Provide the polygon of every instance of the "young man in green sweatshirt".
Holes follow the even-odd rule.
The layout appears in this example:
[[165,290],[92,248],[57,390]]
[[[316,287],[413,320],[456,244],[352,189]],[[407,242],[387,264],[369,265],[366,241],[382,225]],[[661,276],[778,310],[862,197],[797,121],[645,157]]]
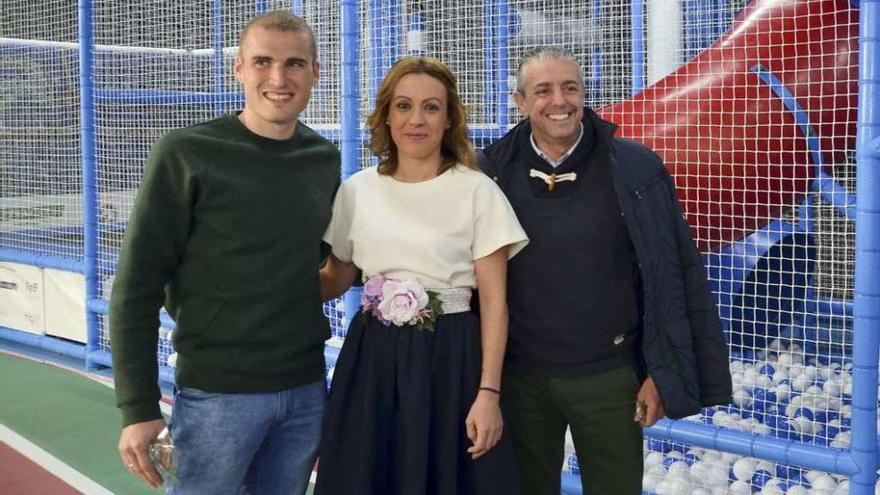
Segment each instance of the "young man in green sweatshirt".
[[166,480],[166,489],[173,494],[238,494],[242,488],[259,494],[304,493],[317,451],[325,395],[323,345],[330,332],[317,292],[320,240],[330,219],[332,198],[339,183],[339,153],[331,143],[297,120],[319,75],[314,35],[306,22],[286,11],[272,11],[255,18],[242,30],[234,72],[244,89],[245,105],[241,112],[168,133],[156,143],[149,156],[125,236],[111,298],[110,331],[118,406],[122,409],[123,425],[119,446],[122,462],[132,473],[156,488],[163,483],[149,460],[148,447],[165,426],[158,405],[157,367],[158,311],[163,304],[176,322],[174,345],[178,355],[173,413],[169,428],[177,453],[177,482]]

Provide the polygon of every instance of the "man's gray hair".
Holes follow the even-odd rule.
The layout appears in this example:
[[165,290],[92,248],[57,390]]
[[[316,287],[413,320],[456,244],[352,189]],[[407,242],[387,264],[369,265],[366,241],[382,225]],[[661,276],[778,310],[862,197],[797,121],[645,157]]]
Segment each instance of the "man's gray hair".
[[581,66],[574,56],[568,49],[557,46],[538,46],[525,51],[520,59],[516,74],[516,91],[524,95],[526,90],[523,75],[525,67],[529,64],[535,61],[554,59],[558,59],[568,61],[576,68],[580,82],[583,84],[584,80],[584,75]]

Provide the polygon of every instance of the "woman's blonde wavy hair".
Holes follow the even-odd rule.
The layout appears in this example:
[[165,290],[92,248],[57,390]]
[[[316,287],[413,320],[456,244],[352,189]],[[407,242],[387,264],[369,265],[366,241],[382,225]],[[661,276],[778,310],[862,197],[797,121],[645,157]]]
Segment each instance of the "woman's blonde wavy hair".
[[398,84],[403,77],[410,74],[425,74],[438,80],[445,86],[447,93],[447,117],[449,121],[449,128],[445,130],[441,144],[441,154],[442,160],[438,176],[458,163],[472,169],[477,169],[476,158],[473,146],[468,136],[467,123],[467,110],[461,102],[457,88],[457,79],[447,66],[436,58],[419,56],[409,56],[400,59],[392,66],[384,78],[377,93],[375,110],[369,115],[366,122],[371,135],[370,149],[380,160],[378,172],[384,175],[391,175],[395,173],[398,165],[397,146],[393,141],[387,123],[392,98]]

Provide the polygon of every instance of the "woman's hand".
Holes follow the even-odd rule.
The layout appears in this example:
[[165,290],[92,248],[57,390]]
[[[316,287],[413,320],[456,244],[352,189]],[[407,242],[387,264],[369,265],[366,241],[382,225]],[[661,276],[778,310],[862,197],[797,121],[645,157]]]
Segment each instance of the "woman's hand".
[[480,391],[471,407],[466,419],[466,427],[468,437],[474,444],[466,450],[472,455],[472,459],[477,459],[489,451],[497,444],[501,437],[503,429],[503,421],[500,409],[498,395],[492,392]]

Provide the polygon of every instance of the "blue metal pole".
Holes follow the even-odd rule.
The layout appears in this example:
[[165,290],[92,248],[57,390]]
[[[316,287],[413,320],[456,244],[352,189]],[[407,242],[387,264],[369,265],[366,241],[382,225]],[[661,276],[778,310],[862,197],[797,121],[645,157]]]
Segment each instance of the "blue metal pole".
[[[219,95],[223,93],[225,88],[224,80],[226,75],[225,73],[223,49],[225,44],[223,37],[223,13],[222,0],[215,0],[213,9],[214,25],[214,88],[215,94]],[[220,116],[224,111],[224,103],[221,99],[213,100],[213,110],[215,116]]]
[[878,358],[880,351],[880,192],[876,189],[880,178],[880,0],[860,0],[859,99],[856,152],[857,160],[857,207],[854,302],[853,313],[854,334],[853,349],[853,403],[851,453],[860,470],[850,478],[850,494],[855,495],[870,495],[875,493],[878,463],[877,436]]
[[640,93],[644,89],[646,74],[646,63],[645,59],[646,51],[645,47],[644,8],[644,0],[631,0],[631,53],[632,75],[632,95]]
[[386,62],[386,67],[389,67],[401,57],[405,54],[405,46],[404,38],[407,26],[405,17],[403,14],[403,4],[398,0],[386,0],[389,18],[387,23],[385,23],[385,32],[383,42],[389,49],[388,58]]
[[496,69],[495,76],[497,106],[495,112],[495,122],[498,126],[498,137],[504,134],[509,124],[509,113],[508,102],[511,95],[511,89],[508,82],[511,75],[509,66],[510,44],[510,14],[507,0],[497,0],[496,11],[496,25],[495,60]]
[[[358,0],[341,0],[341,19],[342,57],[341,70],[342,74],[341,87],[341,113],[340,118],[341,124],[340,147],[342,166],[342,178],[344,181],[360,169],[359,151],[360,145],[360,122],[359,113],[360,97],[359,74],[360,46],[360,33],[358,24],[359,12]],[[347,322],[353,318],[360,306],[360,288],[353,288],[346,293],[344,300],[345,315]]]
[[[47,351],[77,359],[89,360],[84,345],[66,340],[46,335],[33,334],[0,326],[0,349],[7,346],[6,342],[10,342],[33,348],[43,349]],[[94,352],[91,356],[95,356],[98,352]]]
[[381,17],[382,15],[382,0],[369,0],[368,12],[370,55],[367,61],[369,74],[368,86],[370,92],[369,96],[371,105],[375,100],[375,94],[382,77],[384,69],[383,60],[383,33]]
[[497,55],[495,48],[495,37],[499,21],[496,17],[496,6],[497,0],[486,0],[483,5],[483,44],[484,68],[483,73],[484,81],[483,85],[484,89],[484,93],[483,114],[481,122],[486,123],[490,123],[495,121],[496,102],[498,97],[497,85],[495,79],[498,75],[498,68],[496,59]]
[[850,475],[857,471],[858,467],[850,453],[837,449],[808,444],[798,441],[768,437],[707,425],[685,420],[672,420],[664,419],[644,431],[651,438],[684,443],[695,446],[757,458],[779,463],[795,465],[808,469],[812,469],[841,474]]
[[[590,94],[588,97],[596,101],[601,101],[603,97],[601,89],[603,58],[602,48],[600,43],[593,43],[592,55],[591,59]],[[593,26],[601,26],[602,18],[602,0],[592,0],[592,12]]]
[[257,0],[255,3],[255,7],[256,15],[259,15],[266,12],[268,9],[268,1],[266,0]]
[[[94,102],[93,68],[94,26],[91,0],[80,0],[78,25],[79,33],[79,53],[80,105],[81,121],[80,126],[82,154],[83,213],[84,225],[84,254],[85,304],[98,296],[97,268],[98,242],[97,168],[96,147],[96,124]],[[98,350],[100,340],[98,319],[95,313],[86,308],[85,314],[87,335],[85,365],[87,369],[94,369],[99,366],[89,358],[89,353]]]
[[302,0],[294,0],[292,3],[292,8],[291,10],[293,14],[297,16],[302,17],[304,16],[304,8]]

